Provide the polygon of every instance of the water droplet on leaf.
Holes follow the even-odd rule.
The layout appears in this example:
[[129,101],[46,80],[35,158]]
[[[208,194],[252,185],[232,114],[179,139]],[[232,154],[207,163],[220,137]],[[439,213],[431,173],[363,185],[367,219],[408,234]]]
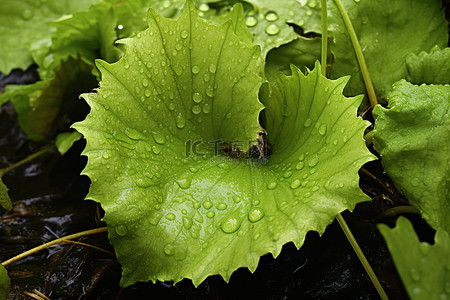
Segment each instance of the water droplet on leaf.
[[277,187],[277,183],[276,182],[272,182],[267,185],[267,189],[272,190],[276,188]]
[[116,233],[120,236],[125,236],[128,232],[127,227],[124,225],[118,225],[115,229]]
[[291,186],[292,189],[294,189],[298,188],[301,184],[300,180],[297,179],[297,180],[292,181],[290,186]]
[[232,233],[238,230],[241,224],[238,218],[239,217],[232,216],[227,218],[226,219],[221,225],[221,229],[226,233]]
[[279,27],[275,24],[271,24],[266,27],[266,33],[270,35],[275,35],[279,33],[280,31]]
[[278,20],[278,16],[276,12],[272,11],[270,11],[266,13],[265,18],[268,21],[272,22]]
[[198,103],[202,101],[202,95],[200,93],[196,92],[193,94],[193,101],[197,103]]
[[265,215],[263,210],[260,208],[251,208],[253,209],[249,212],[248,217],[251,222],[256,222],[262,219],[264,216]]
[[174,220],[175,219],[175,215],[173,213],[169,213],[164,217],[168,220]]
[[180,188],[184,189],[188,189],[190,187],[191,183],[191,179],[179,179],[181,180],[176,180],[176,182],[179,186]]
[[249,27],[253,27],[257,25],[258,21],[254,16],[250,16],[246,17],[246,25]]

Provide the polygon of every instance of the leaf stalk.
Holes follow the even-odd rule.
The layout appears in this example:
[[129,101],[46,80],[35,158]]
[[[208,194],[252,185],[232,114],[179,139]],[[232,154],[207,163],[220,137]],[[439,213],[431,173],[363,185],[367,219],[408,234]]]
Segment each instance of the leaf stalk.
[[380,297],[384,300],[389,300],[385,292],[378,279],[366,258],[362,251],[344,219],[340,213],[336,217],[343,231],[351,245],[354,251],[358,257],[370,278],[376,289]]
[[360,67],[365,84],[370,103],[372,109],[378,103],[372,82],[370,76],[362,50],[357,37],[356,33],[349,17],[341,1],[339,0],[334,0],[346,26]]

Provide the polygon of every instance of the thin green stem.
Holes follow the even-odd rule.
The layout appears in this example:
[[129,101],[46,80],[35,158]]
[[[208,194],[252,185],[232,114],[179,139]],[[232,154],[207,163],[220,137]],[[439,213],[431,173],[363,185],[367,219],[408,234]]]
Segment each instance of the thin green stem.
[[378,104],[375,93],[374,89],[363,54],[355,31],[347,13],[340,0],[334,0],[340,12],[346,26],[359,64],[363,77],[371,106],[371,108]]
[[327,1],[325,0],[321,0],[321,11],[322,31],[321,52],[321,72],[323,76],[326,76],[327,62],[327,39],[328,41],[327,32]]
[[376,289],[380,297],[384,300],[388,298],[386,294],[374,272],[362,251],[353,235],[344,219],[341,214],[338,214],[336,218],[338,221],[342,229],[350,243],[352,247],[362,264],[370,278]]
[[102,233],[107,231],[107,227],[100,227],[102,228],[98,228],[84,231],[73,234],[63,237],[54,240],[34,248],[20,254],[14,257],[3,262],[2,263],[3,266],[5,266],[15,262],[26,257],[39,251],[47,248],[53,245],[61,243],[66,241],[84,236],[95,234]]
[[381,215],[381,217],[389,217],[396,216],[400,214],[407,214],[405,213],[412,214],[419,214],[420,216],[420,211],[416,209],[416,208],[412,206],[405,205],[403,206],[399,206],[393,207],[384,211]]
[[24,164],[34,159],[47,152],[55,146],[52,144],[50,144],[44,147],[40,150],[32,154],[20,161],[0,170],[0,177],[11,171],[16,168],[23,164]]

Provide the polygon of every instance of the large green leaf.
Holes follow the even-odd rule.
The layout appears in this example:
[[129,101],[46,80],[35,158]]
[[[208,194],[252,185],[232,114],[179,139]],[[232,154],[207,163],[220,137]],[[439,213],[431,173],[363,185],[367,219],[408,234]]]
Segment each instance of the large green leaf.
[[90,61],[93,63],[96,58],[101,58],[109,62],[116,62],[120,53],[118,48],[113,45],[118,36],[115,30],[117,21],[111,4],[105,2],[101,2],[93,5],[86,11],[77,12],[70,16],[65,17],[50,23],[52,31],[51,40],[47,45],[36,45],[32,52],[34,59],[39,67],[38,71],[41,79],[46,79],[52,76],[54,70],[58,68],[61,62],[71,56],[73,57],[80,56],[86,61]]
[[450,48],[445,48],[442,50],[435,46],[429,53],[425,52],[422,52],[418,55],[410,54],[407,58],[406,62],[407,72],[406,79],[410,82],[416,84],[450,84]]
[[[405,0],[392,1],[388,0],[370,1],[360,1],[348,0],[343,2],[357,34],[377,96],[383,98],[391,89],[393,83],[406,77],[405,61],[409,53],[418,54],[422,51],[430,51],[433,46],[445,47],[448,39],[448,30],[441,1]],[[346,94],[353,95],[365,93],[364,81],[348,33],[341,16],[334,3],[330,4],[329,19],[330,24],[329,29],[334,38],[332,50],[335,55],[335,59],[332,69],[331,77],[336,78],[346,75],[352,76],[346,90]]]
[[403,80],[393,84],[393,91],[388,95],[389,109],[385,109],[380,106],[375,107],[373,112],[376,117],[373,143],[375,148],[381,155],[384,168],[395,184],[397,188],[405,194],[412,205],[418,208],[427,222],[435,229],[442,228],[450,233],[450,196],[449,192],[450,184],[450,159],[449,155],[450,125],[449,113],[450,105],[450,85],[428,85],[415,86]]
[[0,299],[7,299],[9,293],[10,287],[10,279],[8,275],[7,271],[4,267],[4,266],[0,264]]
[[79,11],[88,9],[90,5],[99,2],[99,0],[82,0],[78,1],[64,0],[23,0],[19,1],[13,0],[2,0],[0,3],[0,18],[2,21],[0,24],[0,72],[9,74],[11,70],[16,68],[25,69],[31,65],[33,61],[30,52],[33,43],[39,43],[46,39],[50,38],[51,31],[48,22],[55,20],[63,16]]
[[397,221],[396,227],[392,229],[385,225],[379,225],[379,229],[386,241],[389,250],[391,254],[398,272],[409,295],[412,300],[431,299],[448,299],[450,296],[450,237],[442,228],[438,229],[435,236],[435,244],[431,245],[425,242],[420,242],[411,223],[405,217],[399,217]]
[[267,106],[268,136],[273,145],[273,155],[268,159],[241,159],[228,157],[218,148],[223,140],[234,149],[245,151],[259,138],[258,116],[262,108],[258,98],[263,68],[259,48],[242,41],[235,33],[231,21],[219,26],[201,20],[190,1],[177,21],[163,18],[152,9],[149,13],[149,29],[123,41],[127,46],[126,54],[115,64],[97,62],[103,77],[98,92],[83,96],[92,108],[86,120],[73,126],[88,139],[84,155],[88,156],[88,164],[84,172],[93,181],[87,198],[100,202],[104,210],[110,238],[123,269],[122,285],[127,286],[137,281],[170,280],[176,282],[188,277],[198,286],[208,275],[221,274],[227,281],[236,268],[247,267],[252,271],[256,269],[260,256],[270,252],[276,257],[285,243],[293,241],[297,247],[301,246],[308,231],[315,230],[322,233],[338,213],[368,199],[358,187],[358,168],[373,158],[364,145],[363,132],[368,123],[355,116],[361,97],[347,99],[341,94],[347,79],[331,81],[320,75],[318,64],[312,73],[306,76],[294,68],[292,78],[280,74],[278,85],[266,90],[261,94]]

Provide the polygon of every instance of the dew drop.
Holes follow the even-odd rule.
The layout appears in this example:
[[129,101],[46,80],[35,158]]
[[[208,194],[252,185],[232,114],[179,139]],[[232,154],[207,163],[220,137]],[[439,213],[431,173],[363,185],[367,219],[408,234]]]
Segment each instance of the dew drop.
[[267,185],[267,189],[272,190],[276,188],[277,187],[277,183],[276,182],[272,182]]
[[176,180],[176,182],[180,188],[184,189],[188,189],[190,187],[191,183],[191,179],[179,179],[181,180]]
[[237,217],[228,217],[221,225],[221,229],[226,233],[232,233],[238,230],[241,224]]
[[142,85],[145,87],[147,87],[149,84],[149,82],[147,78],[144,78],[142,81]]
[[192,108],[192,112],[195,114],[199,114],[201,111],[201,107],[198,105],[194,105]]
[[207,96],[212,97],[214,96],[214,90],[212,86],[208,86],[206,89],[206,91],[205,91]]
[[320,188],[318,186],[314,186],[312,189],[313,192],[315,192],[319,190]]
[[306,13],[307,16],[311,16],[312,15],[312,11],[311,10],[307,10]]
[[271,24],[267,26],[265,30],[267,34],[271,35],[275,35],[279,33],[280,31],[279,27],[275,24]]
[[263,210],[259,208],[252,208],[248,215],[248,220],[249,218],[250,222],[256,222],[262,219],[264,216],[265,215]]
[[322,124],[319,128],[319,134],[323,136],[323,134],[324,136],[327,130],[327,126],[326,124]]
[[318,158],[317,154],[316,154],[312,156],[308,163],[309,166],[312,167],[316,166],[318,162]]
[[160,132],[153,132],[153,137],[156,143],[160,144],[162,145],[166,143],[166,139],[164,135]]
[[259,239],[260,235],[260,233],[256,233],[253,237],[253,241],[254,239],[255,241]]
[[196,92],[192,95],[194,96],[192,97],[194,102],[198,103],[202,101],[202,95],[200,93]]
[[300,180],[297,179],[297,180],[292,181],[290,186],[291,186],[292,189],[294,189],[298,188],[301,184]]
[[183,223],[183,227],[186,229],[190,229],[192,225],[192,220],[189,218],[185,216],[183,216],[182,219]]
[[197,66],[193,66],[191,69],[192,73],[194,74],[198,74],[200,70],[201,69]]
[[414,268],[411,268],[410,271],[411,278],[415,281],[419,281],[420,279],[420,274],[418,270]]
[[253,27],[257,25],[258,21],[254,16],[250,16],[246,17],[246,25],[249,27]]
[[216,71],[216,66],[214,64],[210,64],[209,66],[209,70],[211,73],[215,73]]
[[128,62],[126,60],[124,63],[124,67],[125,69],[129,69],[130,66]]
[[317,6],[317,4],[314,0],[310,0],[308,4],[309,7],[313,8]]
[[27,9],[25,9],[22,14],[22,18],[25,20],[30,20],[33,16],[33,12],[31,10]]
[[152,147],[152,152],[157,155],[161,152],[161,149],[155,145],[153,146]]
[[230,111],[228,114],[227,112],[226,118],[230,119],[232,117],[232,113]]
[[215,212],[213,211],[208,211],[206,215],[208,218],[213,218],[215,216]]
[[169,213],[164,217],[168,220],[174,220],[175,219],[175,215],[173,213]]
[[207,200],[202,203],[204,204],[202,204],[205,209],[210,209],[212,206],[212,202],[209,200]]
[[312,121],[309,117],[304,123],[304,127],[306,127],[307,128],[311,126],[312,122]]
[[304,165],[304,163],[300,161],[300,163],[299,161],[296,165],[296,169],[299,170],[303,169]]
[[292,175],[292,171],[288,170],[289,171],[286,171],[283,175],[284,178],[288,178]]
[[431,248],[430,244],[426,243],[427,242],[422,242],[420,245],[420,249],[423,255],[426,255],[430,252]]
[[176,117],[176,124],[177,128],[181,129],[184,128],[186,121],[186,120],[183,114],[179,113]]
[[299,155],[299,156],[298,160],[301,161],[303,161],[305,159],[305,155],[303,154]]
[[118,225],[115,229],[116,233],[120,236],[125,236],[128,232],[127,227],[124,225]]
[[210,8],[208,4],[206,3],[201,3],[198,7],[198,8],[201,12],[205,12],[209,10]]
[[210,105],[207,103],[206,102],[203,106],[203,111],[206,115],[207,114],[210,112]]
[[225,210],[227,208],[227,204],[223,203],[219,203],[219,205],[217,207],[218,210]]
[[265,18],[268,21],[272,22],[278,20],[278,16],[276,12],[272,11],[270,11],[266,13]]
[[181,33],[181,37],[184,39],[188,37],[188,32],[185,30],[184,29]]
[[193,173],[194,173],[198,172],[198,168],[194,167],[190,167],[189,170]]
[[145,139],[145,136],[140,132],[134,129],[130,128],[126,128],[125,131],[125,133],[130,139],[135,140],[140,140]]
[[174,246],[173,245],[169,243],[170,244],[166,244],[164,247],[164,251],[166,255],[173,255]]

